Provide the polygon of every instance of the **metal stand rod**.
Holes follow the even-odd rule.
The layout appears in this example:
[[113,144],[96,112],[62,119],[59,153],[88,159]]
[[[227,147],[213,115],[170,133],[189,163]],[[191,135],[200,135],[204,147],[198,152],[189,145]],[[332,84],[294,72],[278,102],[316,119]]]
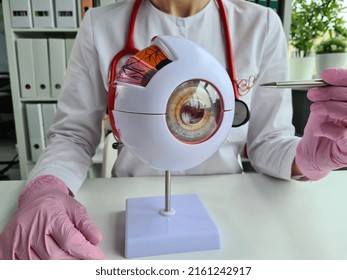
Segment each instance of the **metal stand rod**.
[[171,216],[175,215],[175,209],[171,208],[171,174],[169,170],[166,170],[165,173],[165,208],[159,211],[160,214],[164,216]]
[[165,173],[165,210],[166,212],[170,212],[171,208],[171,174],[169,170],[166,170]]

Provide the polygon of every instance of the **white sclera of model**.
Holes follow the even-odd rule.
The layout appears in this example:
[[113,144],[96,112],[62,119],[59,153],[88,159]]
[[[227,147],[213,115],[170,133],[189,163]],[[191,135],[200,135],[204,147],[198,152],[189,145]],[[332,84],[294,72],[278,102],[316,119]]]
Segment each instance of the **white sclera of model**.
[[[156,45],[172,61],[156,72],[145,86],[138,85],[116,80],[117,85],[112,114],[115,121],[116,133],[120,136],[120,140],[129,151],[153,168],[169,172],[188,169],[198,165],[214,154],[226,139],[233,122],[235,101],[233,87],[228,74],[222,65],[211,55],[207,51],[191,41],[171,36],[159,36],[152,40],[152,45]],[[173,212],[171,208],[160,212],[169,215],[143,214],[141,210],[130,210],[145,208],[161,202],[161,198],[155,198],[151,201],[147,198],[142,198],[138,201],[127,201],[127,215],[125,256],[129,258],[179,252],[219,248],[219,235],[216,229],[215,242],[211,236],[214,226],[202,204],[193,197],[187,195],[186,197],[174,196],[172,201],[175,205],[176,213],[170,217]],[[196,226],[195,221],[186,221],[184,208],[187,202],[191,205],[196,204],[196,210],[191,206],[189,211],[197,211],[212,225],[208,233],[202,233],[199,229],[207,228],[205,224]],[[159,227],[146,233],[134,225],[138,220],[146,220],[151,221],[155,219],[158,223]],[[192,222],[191,228],[198,228],[198,233],[192,235],[192,239],[179,246],[191,233],[179,228],[185,227]],[[166,230],[166,223],[170,222],[170,231]],[[212,245],[206,245],[212,240]]]

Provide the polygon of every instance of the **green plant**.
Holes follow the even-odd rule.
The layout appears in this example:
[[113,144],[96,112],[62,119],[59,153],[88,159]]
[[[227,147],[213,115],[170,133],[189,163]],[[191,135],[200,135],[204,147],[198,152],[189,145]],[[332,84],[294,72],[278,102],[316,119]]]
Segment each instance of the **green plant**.
[[347,42],[346,40],[347,36],[347,32],[346,23],[341,14],[341,11],[346,8],[343,0],[337,0],[333,1],[327,1],[329,2],[324,4],[329,8],[325,8],[330,12],[324,18],[324,24],[325,28],[322,31],[323,35],[328,36],[328,38],[321,41],[315,48],[317,54],[330,53],[342,53],[347,51]]
[[335,35],[347,37],[346,24],[341,14],[341,10],[345,9],[344,4],[344,0],[319,0],[315,1],[307,0],[293,0],[292,5],[292,17],[290,33],[290,43],[300,54],[300,56],[308,56],[312,50],[317,39],[322,37],[328,33],[330,38],[337,36]]
[[341,36],[337,37],[335,37],[329,38],[320,42],[316,47],[315,50],[316,50],[316,54],[331,53],[342,53],[347,52],[347,42],[345,38]]
[[338,36],[342,36],[346,38],[347,36],[347,32],[346,23],[342,15],[342,11],[347,8],[344,6],[345,0],[322,0],[322,6],[321,19],[323,28],[321,32],[324,36],[327,32],[330,38]]
[[319,23],[317,19],[317,8],[320,6],[315,2],[311,3],[307,0],[293,0],[292,5],[292,13],[290,33],[290,42],[293,47],[297,50],[300,56],[308,56],[312,49],[315,41],[320,35],[318,25]]

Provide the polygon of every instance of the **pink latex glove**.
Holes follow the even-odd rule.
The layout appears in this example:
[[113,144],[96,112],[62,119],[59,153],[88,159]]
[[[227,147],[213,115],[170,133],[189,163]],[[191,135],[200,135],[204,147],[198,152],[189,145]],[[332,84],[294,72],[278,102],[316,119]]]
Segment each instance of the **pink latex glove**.
[[310,180],[317,180],[327,175],[330,171],[347,166],[347,69],[342,69],[332,68],[323,70],[321,78],[332,86],[310,89],[307,95],[310,100],[314,102],[311,106],[311,112],[305,128],[303,137],[298,146],[296,152],[295,161],[302,173]]
[[98,229],[93,225],[88,216],[85,207],[69,195],[68,189],[64,183],[56,177],[52,176],[42,176],[32,180],[24,189],[20,195],[18,201],[19,206],[11,221],[6,226],[0,236],[0,259],[105,259],[104,254],[100,248],[96,246],[101,240],[102,236]]

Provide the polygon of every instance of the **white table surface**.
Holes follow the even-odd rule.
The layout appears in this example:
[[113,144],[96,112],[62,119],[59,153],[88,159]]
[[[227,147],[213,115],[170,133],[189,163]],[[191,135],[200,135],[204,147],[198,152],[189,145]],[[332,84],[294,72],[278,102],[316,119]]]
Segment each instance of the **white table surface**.
[[[200,176],[182,177],[172,177],[172,194],[196,193],[199,197],[219,229],[221,237],[222,248],[217,250],[181,253],[142,258],[146,259],[246,259],[250,260],[267,259],[296,260],[311,259],[347,259],[347,171],[335,171],[325,178],[317,182],[284,181],[253,173],[233,175]],[[151,177],[137,178],[87,179],[75,198],[87,207],[89,215],[102,232],[104,238],[100,246],[104,251],[108,259],[124,259],[124,237],[125,203],[127,198],[153,196],[160,196],[164,194],[164,177]],[[2,230],[16,208],[18,194],[25,181],[1,181],[0,186],[0,230]]]

